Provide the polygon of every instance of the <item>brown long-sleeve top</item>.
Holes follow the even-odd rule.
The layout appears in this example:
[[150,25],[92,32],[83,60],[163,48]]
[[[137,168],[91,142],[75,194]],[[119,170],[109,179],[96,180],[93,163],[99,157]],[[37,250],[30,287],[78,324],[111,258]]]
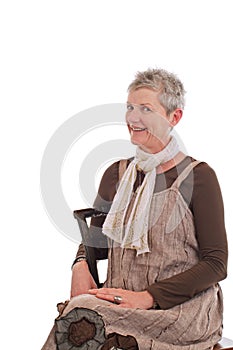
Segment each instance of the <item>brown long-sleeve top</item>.
[[[186,271],[165,280],[153,283],[147,289],[161,309],[166,309],[182,303],[193,297],[198,293],[206,289],[212,285],[226,278],[227,272],[227,260],[228,256],[227,241],[224,220],[224,212],[222,196],[218,181],[215,173],[211,167],[206,163],[202,162],[195,167],[193,171],[182,183],[180,187],[180,191],[183,197],[193,214],[197,240],[199,245],[199,262],[194,266]],[[111,165],[105,172],[102,178],[99,188],[98,195],[93,206],[100,210],[108,211],[115,194],[119,178],[119,161]],[[181,163],[162,174],[157,174],[156,180],[155,193],[170,187],[182,170],[194,159],[187,156]],[[96,248],[96,257],[107,257],[107,249]],[[144,173],[140,172],[135,183],[135,188],[143,181]],[[94,219],[93,225],[101,228],[104,219]],[[84,256],[85,252],[82,243],[78,251],[77,256]]]

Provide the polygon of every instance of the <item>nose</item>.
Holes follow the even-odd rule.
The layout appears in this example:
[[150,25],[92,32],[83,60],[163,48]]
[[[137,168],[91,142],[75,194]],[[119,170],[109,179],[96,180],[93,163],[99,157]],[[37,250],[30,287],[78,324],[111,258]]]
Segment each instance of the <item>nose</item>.
[[134,124],[140,122],[141,118],[140,117],[140,112],[137,110],[135,109],[131,111],[127,111],[126,115],[126,119],[127,123],[132,124]]

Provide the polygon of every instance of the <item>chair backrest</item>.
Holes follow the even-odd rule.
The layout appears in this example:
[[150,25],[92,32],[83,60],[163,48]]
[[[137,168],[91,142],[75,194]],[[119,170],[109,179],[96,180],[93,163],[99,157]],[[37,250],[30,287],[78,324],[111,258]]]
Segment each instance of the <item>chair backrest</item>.
[[[82,238],[82,242],[85,247],[88,266],[91,273],[99,289],[102,285],[99,280],[99,276],[97,266],[97,257],[95,251],[95,246],[96,246],[95,242],[98,241],[98,245],[103,247],[107,247],[107,239],[100,231],[97,237],[93,237],[90,231],[90,226],[87,221],[88,218],[95,218],[104,217],[108,214],[97,210],[93,208],[85,208],[87,209],[74,210],[73,214],[78,223],[80,231]],[[98,261],[102,258],[98,257]]]

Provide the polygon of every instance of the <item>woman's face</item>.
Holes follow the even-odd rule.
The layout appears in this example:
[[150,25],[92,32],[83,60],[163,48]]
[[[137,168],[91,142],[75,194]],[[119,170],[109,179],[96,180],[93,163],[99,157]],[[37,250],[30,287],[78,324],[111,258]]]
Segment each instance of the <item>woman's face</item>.
[[170,135],[171,127],[175,125],[179,120],[177,121],[176,112],[179,111],[181,114],[178,120],[182,117],[182,110],[177,110],[172,113],[168,116],[164,108],[160,103],[158,97],[158,92],[147,88],[140,88],[129,93],[128,97],[127,106],[126,120],[130,134],[132,143],[137,145],[145,151],[151,153],[157,153],[167,145],[170,139]]

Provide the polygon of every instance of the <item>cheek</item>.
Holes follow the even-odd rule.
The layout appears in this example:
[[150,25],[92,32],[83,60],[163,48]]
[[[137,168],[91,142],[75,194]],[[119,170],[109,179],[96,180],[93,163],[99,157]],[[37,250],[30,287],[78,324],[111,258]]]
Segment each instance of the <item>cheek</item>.
[[156,133],[164,132],[170,128],[170,124],[168,120],[164,117],[159,115],[155,116],[151,117],[153,118],[144,118],[143,122],[144,124],[148,129],[148,130],[156,135]]
[[126,114],[125,119],[125,120],[127,124],[131,124],[132,122],[132,118],[130,114]]

